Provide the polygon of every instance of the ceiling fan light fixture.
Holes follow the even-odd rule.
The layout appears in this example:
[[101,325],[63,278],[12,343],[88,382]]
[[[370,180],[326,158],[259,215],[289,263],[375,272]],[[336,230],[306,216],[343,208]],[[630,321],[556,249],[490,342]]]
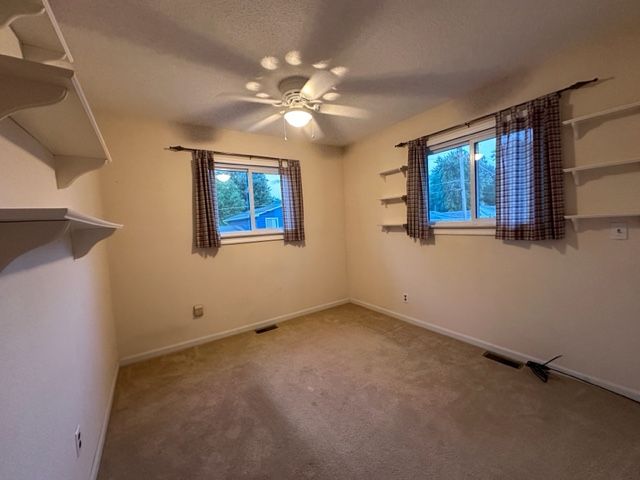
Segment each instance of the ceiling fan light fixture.
[[284,113],[284,117],[287,123],[292,126],[297,128],[301,128],[307,125],[311,121],[312,117],[311,113],[301,108],[291,108]]

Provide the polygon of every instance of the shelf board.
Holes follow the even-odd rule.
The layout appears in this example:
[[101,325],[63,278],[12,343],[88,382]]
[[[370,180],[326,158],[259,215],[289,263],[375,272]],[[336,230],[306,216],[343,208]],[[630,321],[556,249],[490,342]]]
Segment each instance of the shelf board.
[[406,202],[407,196],[406,194],[400,194],[402,195],[398,195],[383,197],[379,198],[379,199],[382,203],[386,203],[400,201]]
[[49,65],[0,54],[0,78],[3,88],[0,92],[0,119],[10,115],[13,120],[43,145],[54,156],[57,183],[59,188],[64,188],[70,185],[78,176],[100,167],[111,160],[108,150],[80,85],[72,69]]
[[16,258],[26,252],[56,240],[66,233],[70,232],[73,255],[75,259],[85,256],[97,242],[111,235],[116,229],[122,229],[122,225],[85,215],[66,208],[14,208],[10,209],[0,209],[0,271]]
[[563,169],[564,172],[572,174],[575,184],[578,185],[580,184],[580,172],[598,169],[627,165],[640,163],[640,158],[636,158],[632,159],[622,160],[618,161],[604,162],[568,168]]
[[612,218],[610,219],[621,218],[625,218],[640,217],[640,211],[636,212],[614,213],[581,214],[567,215],[563,218],[572,222],[574,229],[577,230],[579,225],[579,220],[601,219]]
[[614,107],[597,112],[576,117],[562,122],[563,125],[572,127],[575,139],[579,137],[579,126],[582,122],[617,113],[640,108],[640,101]]
[[402,223],[400,222],[396,222],[398,223],[387,223],[379,224],[378,226],[384,231],[388,231],[392,229],[404,229],[408,228],[406,222]]
[[404,165],[399,167],[398,167],[380,172],[379,175],[381,176],[385,176],[394,174],[399,173],[404,173],[408,170],[408,166]]

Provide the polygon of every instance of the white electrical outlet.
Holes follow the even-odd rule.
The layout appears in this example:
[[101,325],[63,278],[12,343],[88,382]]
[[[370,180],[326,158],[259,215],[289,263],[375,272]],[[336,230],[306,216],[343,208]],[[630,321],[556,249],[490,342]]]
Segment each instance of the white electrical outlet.
[[628,229],[626,223],[610,223],[610,238],[617,240],[626,240],[628,237]]
[[407,303],[409,302],[409,298],[407,293],[403,293],[402,296],[403,303]]
[[77,457],[80,457],[82,445],[82,441],[81,434],[80,425],[78,425],[76,429],[74,434],[75,442],[76,453]]
[[203,316],[204,314],[204,309],[203,305],[199,304],[193,306],[193,317],[195,318],[199,318]]

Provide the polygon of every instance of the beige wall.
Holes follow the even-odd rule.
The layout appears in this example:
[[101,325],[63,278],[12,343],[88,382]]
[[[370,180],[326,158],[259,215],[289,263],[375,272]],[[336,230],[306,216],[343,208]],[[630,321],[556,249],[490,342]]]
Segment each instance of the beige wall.
[[[60,240],[22,255],[0,273],[0,478],[15,480],[85,480],[89,478],[111,394],[117,363],[105,247],[103,242],[78,261],[72,258],[68,236]],[[11,120],[2,120],[0,127],[0,208],[40,207],[70,207],[87,214],[99,216],[101,212],[97,174],[89,174],[78,179],[69,189],[57,190],[50,156]],[[74,431],[79,423],[81,427],[83,442],[82,456],[75,458]]]
[[[120,355],[125,358],[228,331],[282,315],[344,299],[347,295],[341,150],[271,137],[161,123],[143,119],[125,119],[105,114],[98,118],[115,162],[102,171],[105,207],[109,217],[125,224],[126,228],[110,241],[110,264]],[[225,151],[295,158],[301,161],[305,209],[306,245],[300,248],[277,241],[223,246],[214,256],[206,258],[192,251],[192,187],[190,153],[177,153],[163,150],[169,144],[181,144]],[[204,304],[205,317],[192,319],[193,304]]]
[[[438,235],[433,244],[423,246],[410,240],[404,233],[381,233],[376,223],[405,216],[405,205],[382,207],[376,198],[405,189],[401,174],[383,180],[377,172],[406,162],[406,150],[393,148],[394,144],[447,127],[594,76],[606,79],[602,84],[564,95],[564,119],[640,100],[640,64],[637,56],[640,34],[618,36],[558,56],[532,70],[440,106],[394,126],[350,147],[344,160],[348,272],[351,297],[439,327],[533,357],[547,358],[564,353],[559,365],[618,386],[620,391],[640,397],[640,225],[637,218],[629,220],[629,240],[619,241],[609,240],[609,221],[589,221],[576,235],[569,225],[566,241],[504,243],[491,237]],[[569,128],[564,132],[565,164],[569,166],[640,157],[640,113],[631,114],[589,124],[590,128],[575,144]],[[640,168],[636,165],[584,176],[586,183],[577,189],[569,177],[565,180],[569,212],[640,211]],[[411,302],[403,305],[400,293],[407,292]]]

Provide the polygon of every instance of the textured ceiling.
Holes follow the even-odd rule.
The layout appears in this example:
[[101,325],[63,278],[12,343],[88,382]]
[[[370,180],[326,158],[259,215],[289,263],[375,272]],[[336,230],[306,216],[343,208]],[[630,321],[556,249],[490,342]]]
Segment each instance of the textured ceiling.
[[[330,59],[330,65],[348,67],[348,72],[336,91],[341,95],[334,103],[367,109],[371,115],[367,119],[315,116],[325,136],[320,142],[342,146],[444,101],[537,62],[552,53],[615,28],[629,28],[640,19],[639,0],[476,0],[470,1],[422,0],[295,0],[51,0],[52,6],[76,61],[80,78],[93,107],[130,114],[152,116],[167,120],[248,131],[257,122],[278,111],[269,105],[239,103],[223,94],[253,94],[245,89],[246,82],[258,79],[266,92],[276,97],[277,80],[295,72],[311,75],[314,62]],[[267,55],[277,56],[285,67],[270,72],[260,67],[260,60]],[[300,50],[303,63],[298,67],[287,66],[282,57],[291,50]],[[282,136],[282,122],[276,122],[258,132]]]

